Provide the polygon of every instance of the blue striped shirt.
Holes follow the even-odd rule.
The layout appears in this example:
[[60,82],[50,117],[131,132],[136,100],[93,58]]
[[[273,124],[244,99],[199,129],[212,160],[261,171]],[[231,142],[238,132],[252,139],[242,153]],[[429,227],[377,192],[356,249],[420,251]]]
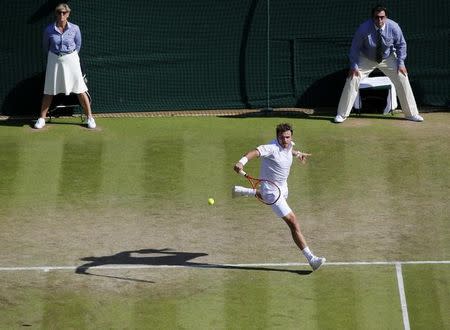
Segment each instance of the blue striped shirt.
[[78,53],[81,48],[81,33],[79,27],[75,24],[69,22],[68,21],[63,33],[60,32],[55,23],[50,24],[45,28],[43,36],[43,47],[46,52],[50,51],[55,54],[70,53],[76,50]]
[[[357,69],[360,55],[362,55],[370,59],[376,61],[377,28],[371,18],[359,26],[353,38],[349,56],[351,69]],[[384,26],[382,28],[382,37],[383,43],[382,47],[383,51],[383,59],[387,58],[391,53],[395,52],[397,56],[398,66],[403,66],[407,55],[407,46],[401,28],[396,22],[389,19],[386,19]]]

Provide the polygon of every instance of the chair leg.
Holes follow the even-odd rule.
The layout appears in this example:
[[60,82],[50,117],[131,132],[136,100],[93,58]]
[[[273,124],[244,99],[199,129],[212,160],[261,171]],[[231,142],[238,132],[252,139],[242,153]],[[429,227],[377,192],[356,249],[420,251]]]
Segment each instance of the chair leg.
[[84,121],[83,119],[84,115],[84,111],[81,105],[79,105],[78,108],[80,112],[80,119],[83,124]]

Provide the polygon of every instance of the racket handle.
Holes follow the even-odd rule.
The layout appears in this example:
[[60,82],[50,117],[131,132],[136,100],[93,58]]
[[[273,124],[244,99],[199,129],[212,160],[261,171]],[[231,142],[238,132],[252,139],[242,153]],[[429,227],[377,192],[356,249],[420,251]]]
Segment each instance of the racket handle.
[[241,170],[240,169],[239,174],[245,177],[247,174],[244,170]]

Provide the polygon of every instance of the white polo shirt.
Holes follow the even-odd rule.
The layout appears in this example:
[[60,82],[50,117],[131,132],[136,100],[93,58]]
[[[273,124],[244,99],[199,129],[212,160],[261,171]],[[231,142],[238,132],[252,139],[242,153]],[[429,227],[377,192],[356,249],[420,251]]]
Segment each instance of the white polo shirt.
[[261,178],[273,181],[281,187],[286,186],[293,159],[292,150],[295,143],[291,141],[290,145],[286,148],[283,148],[279,143],[277,139],[273,139],[269,144],[261,145],[256,148],[260,154],[262,160],[261,164],[260,173]]

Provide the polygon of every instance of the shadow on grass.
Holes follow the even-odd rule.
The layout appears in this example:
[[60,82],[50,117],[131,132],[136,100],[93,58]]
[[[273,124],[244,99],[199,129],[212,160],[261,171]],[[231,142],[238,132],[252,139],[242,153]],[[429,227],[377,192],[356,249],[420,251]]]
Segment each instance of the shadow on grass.
[[[230,118],[234,119],[245,118],[295,118],[311,120],[317,120],[328,121],[334,124],[334,118],[336,115],[336,108],[317,108],[313,109],[291,108],[280,108],[278,109],[274,109],[270,111],[260,110],[250,111],[234,114],[229,114],[219,115],[220,118]],[[387,115],[374,111],[370,111],[366,113],[357,113],[353,110],[349,118],[357,118],[361,119],[365,118],[369,119],[392,120],[405,120],[405,118],[391,115]]]
[[35,129],[34,126],[37,119],[25,118],[9,118],[4,120],[0,120],[0,126],[11,127],[25,127],[31,130],[36,131],[46,131],[49,127],[54,126],[62,125],[63,126],[79,126],[88,129],[83,121],[74,116],[75,117],[63,117],[66,118],[73,118],[73,121],[58,121],[59,116],[55,116],[50,119],[50,118],[46,120],[46,126],[42,129]]
[[18,117],[20,118],[9,118],[4,120],[0,120],[0,126],[19,127],[26,127],[33,128],[36,120],[32,120],[31,118],[22,118]]
[[108,268],[104,266],[122,265],[127,266],[137,265],[146,266],[164,266],[202,268],[238,270],[263,271],[283,272],[301,275],[308,275],[313,271],[307,270],[296,270],[255,266],[248,266],[202,263],[193,262],[190,260],[209,255],[205,253],[180,252],[169,249],[143,249],[137,250],[120,252],[114,255],[97,257],[87,257],[80,259],[88,262],[76,268],[75,273],[80,274],[97,276],[141,282],[155,283],[151,281],[106,275],[91,274],[88,269],[99,267]]
[[334,117],[332,113],[324,112],[320,112],[320,116],[316,115],[317,112],[314,109],[308,110],[298,108],[282,108],[278,109],[274,109],[270,111],[264,110],[247,111],[235,114],[227,114],[216,116],[222,118],[230,118],[234,119],[245,118],[299,118],[321,120],[326,120],[331,121]]

